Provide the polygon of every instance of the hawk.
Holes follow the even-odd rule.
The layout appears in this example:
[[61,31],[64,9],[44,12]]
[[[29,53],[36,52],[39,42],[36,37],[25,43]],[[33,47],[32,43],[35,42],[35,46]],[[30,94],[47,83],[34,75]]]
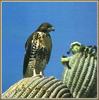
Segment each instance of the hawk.
[[23,77],[27,77],[36,76],[37,74],[42,75],[46,65],[48,64],[50,57],[52,46],[52,42],[50,34],[49,34],[50,32],[55,30],[53,26],[49,23],[42,23],[37,29],[37,30],[30,35],[25,44],[25,49],[26,51],[24,59],[23,70]]

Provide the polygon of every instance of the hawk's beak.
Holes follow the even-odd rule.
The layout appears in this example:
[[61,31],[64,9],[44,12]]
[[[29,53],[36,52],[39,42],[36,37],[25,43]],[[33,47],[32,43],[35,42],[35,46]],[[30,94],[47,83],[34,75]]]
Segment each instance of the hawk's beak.
[[55,28],[53,27],[51,27],[51,31],[55,31]]

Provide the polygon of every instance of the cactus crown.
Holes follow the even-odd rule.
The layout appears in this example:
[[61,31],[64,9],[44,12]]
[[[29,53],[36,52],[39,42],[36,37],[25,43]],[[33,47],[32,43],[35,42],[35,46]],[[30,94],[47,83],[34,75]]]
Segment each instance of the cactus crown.
[[[64,66],[63,81],[67,86],[72,94],[74,98],[78,98],[82,97],[86,98],[87,97],[96,97],[97,93],[97,47],[95,46],[87,46],[81,45],[79,50],[74,53],[74,54],[69,57],[62,57],[61,62],[64,63],[65,67]],[[68,58],[68,62],[67,60]]]

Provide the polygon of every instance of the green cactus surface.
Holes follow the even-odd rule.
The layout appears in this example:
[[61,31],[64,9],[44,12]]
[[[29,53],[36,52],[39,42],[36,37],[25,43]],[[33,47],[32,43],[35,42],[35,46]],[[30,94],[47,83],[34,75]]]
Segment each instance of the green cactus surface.
[[49,77],[42,77],[38,75],[38,76],[31,77],[29,78],[25,78],[16,83],[10,87],[7,91],[3,93],[2,98],[72,98],[72,96],[69,90],[66,86],[62,81],[58,80],[54,77],[53,76]]
[[78,98],[92,98],[97,97],[97,56],[96,58],[97,54],[97,51],[92,47],[85,47],[84,51],[80,51],[76,53],[70,57],[69,58],[69,65],[71,69],[68,69],[67,65],[64,66],[63,81],[66,84],[73,96],[73,97]]

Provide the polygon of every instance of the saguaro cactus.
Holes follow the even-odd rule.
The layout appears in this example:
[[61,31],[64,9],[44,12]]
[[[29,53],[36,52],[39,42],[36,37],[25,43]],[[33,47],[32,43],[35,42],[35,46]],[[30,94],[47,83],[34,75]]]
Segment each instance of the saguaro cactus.
[[[65,63],[64,71],[63,76],[63,81],[67,86],[70,90],[74,98],[75,97],[77,98],[84,97],[82,98],[86,97],[84,98],[88,97],[93,98],[91,97],[96,97],[97,93],[97,56],[96,58],[97,54],[97,51],[95,46],[83,46],[83,49],[79,49],[79,53],[78,51],[70,57],[67,57],[66,59],[66,57],[62,59],[62,63]],[[66,64],[68,61],[68,65],[67,67],[67,64]],[[68,68],[68,67],[69,66],[71,69]],[[69,60],[66,60],[67,59]]]
[[25,78],[21,80],[12,86],[4,93],[3,94],[3,98],[71,98],[72,96],[70,92],[66,86],[62,81],[58,80],[54,77],[52,76],[48,78],[49,77],[45,77],[35,76],[36,77]]

